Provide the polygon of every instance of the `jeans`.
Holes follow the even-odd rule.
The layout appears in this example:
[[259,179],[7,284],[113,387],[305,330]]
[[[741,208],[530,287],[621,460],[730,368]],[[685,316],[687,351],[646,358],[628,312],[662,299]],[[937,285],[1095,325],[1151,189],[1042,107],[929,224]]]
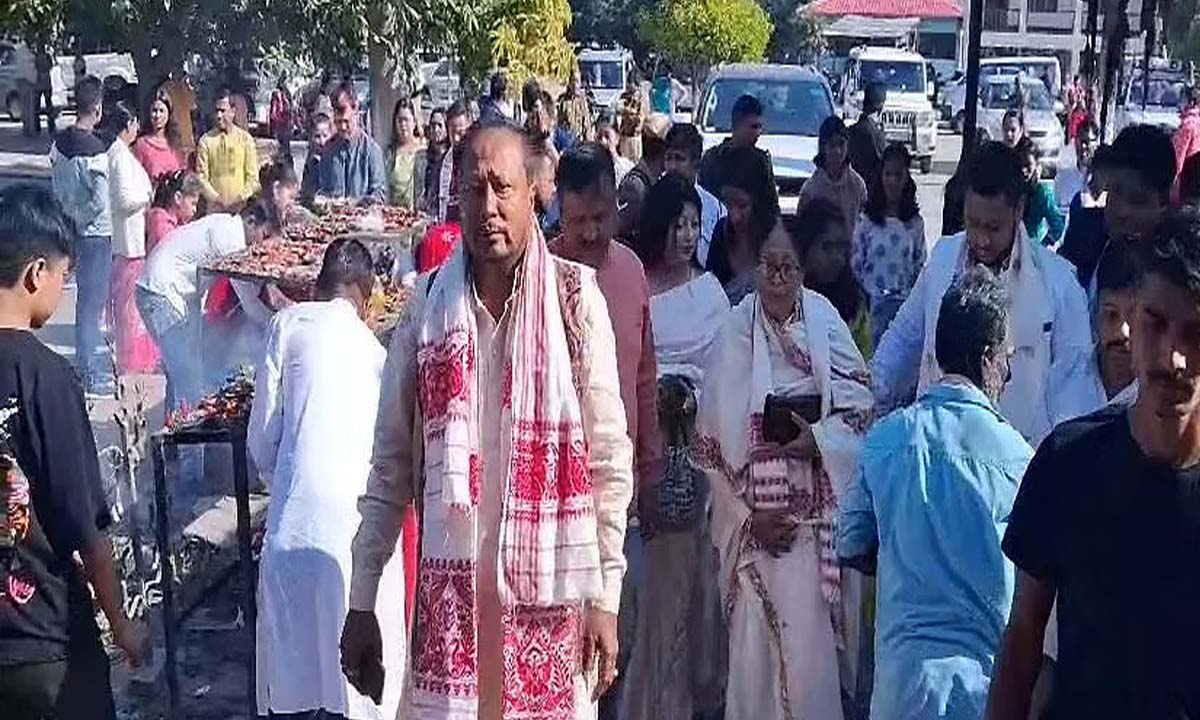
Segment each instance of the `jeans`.
[[111,236],[82,236],[77,247],[76,273],[77,293],[75,330],[75,361],[79,376],[85,387],[89,388],[108,373],[108,369],[98,371],[94,369],[96,350],[102,344],[101,317],[109,301],[112,264]]
[[203,367],[200,346],[200,311],[198,306],[185,317],[163,296],[138,285],[136,289],[136,303],[145,325],[157,343],[163,358],[167,374],[166,409],[177,410],[184,404],[193,408],[203,396]]

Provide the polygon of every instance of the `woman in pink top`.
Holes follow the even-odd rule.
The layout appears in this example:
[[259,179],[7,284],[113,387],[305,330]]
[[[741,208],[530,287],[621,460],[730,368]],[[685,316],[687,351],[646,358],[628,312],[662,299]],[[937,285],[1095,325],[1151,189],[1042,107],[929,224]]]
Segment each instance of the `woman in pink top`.
[[147,121],[144,127],[144,134],[137,139],[133,147],[134,154],[142,165],[153,182],[157,184],[162,177],[181,169],[184,165],[183,158],[179,148],[178,130],[172,114],[173,110],[169,98],[165,93],[159,92],[153,98],[147,112]]
[[166,237],[174,229],[189,222],[195,217],[202,186],[197,175],[181,170],[177,170],[161,179],[157,186],[153,204],[147,213],[147,223],[146,257],[149,257],[153,251]]

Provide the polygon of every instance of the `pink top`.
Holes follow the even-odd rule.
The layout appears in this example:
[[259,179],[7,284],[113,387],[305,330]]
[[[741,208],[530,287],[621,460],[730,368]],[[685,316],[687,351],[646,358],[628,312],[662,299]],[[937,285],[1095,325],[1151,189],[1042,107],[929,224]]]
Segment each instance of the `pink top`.
[[146,213],[146,224],[147,230],[146,253],[147,257],[156,246],[173,230],[179,225],[179,221],[175,214],[166,209],[159,207],[153,207]]
[[150,136],[140,136],[133,145],[133,152],[153,182],[157,183],[159,177],[176,171],[183,167],[182,159],[179,153],[164,141]]
[[[620,392],[625,408],[628,433],[634,447],[636,478],[640,488],[657,485],[662,453],[662,445],[657,410],[657,368],[650,313],[650,293],[641,262],[630,248],[613,240],[605,261],[596,271],[597,282],[606,301],[615,336]],[[565,238],[560,237],[549,243],[552,252],[569,260],[579,261],[565,243]]]

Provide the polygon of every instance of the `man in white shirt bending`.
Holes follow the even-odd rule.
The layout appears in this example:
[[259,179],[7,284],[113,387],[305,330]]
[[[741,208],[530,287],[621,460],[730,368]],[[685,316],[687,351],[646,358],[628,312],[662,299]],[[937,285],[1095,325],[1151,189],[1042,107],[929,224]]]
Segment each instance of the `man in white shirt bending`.
[[[166,366],[167,382],[166,408],[174,410],[184,403],[193,408],[201,397],[204,389],[202,358],[200,351],[203,288],[198,283],[198,269],[221,257],[235,253],[268,237],[277,236],[280,230],[270,209],[260,202],[246,206],[240,216],[218,213],[209,215],[172,231],[150,254],[136,288],[137,306],[145,324],[161,351]],[[263,305],[256,295],[260,289],[255,283],[234,283],[234,289],[243,305],[253,314]]]
[[697,128],[691,124],[674,124],[668,132],[666,138],[667,147],[665,161],[666,171],[694,184],[701,202],[700,235],[696,249],[696,257],[700,267],[705,267],[714,229],[719,219],[726,216],[726,210],[722,202],[696,182],[703,150],[703,140]]
[[349,597],[351,544],[358,524],[356,501],[365,490],[371,466],[372,441],[386,351],[363,321],[375,279],[370,254],[358,240],[335,240],[326,250],[314,301],[298,303],[277,313],[271,322],[265,356],[257,366],[255,399],[248,429],[248,447],[271,494],[258,585],[257,699],[259,715],[323,712],[322,717],[386,720],[395,718],[403,676],[405,647],[402,567],[399,556],[385,568],[380,584],[388,586],[374,612],[382,627],[385,679],[381,706],[358,693],[342,676],[339,641]]

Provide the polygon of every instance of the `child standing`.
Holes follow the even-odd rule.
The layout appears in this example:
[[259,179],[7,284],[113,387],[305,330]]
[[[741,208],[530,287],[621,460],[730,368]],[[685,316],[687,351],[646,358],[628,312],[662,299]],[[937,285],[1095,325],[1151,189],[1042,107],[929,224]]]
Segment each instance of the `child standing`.
[[865,180],[850,166],[848,148],[848,129],[840,118],[831,115],[820,126],[818,140],[818,153],[814,160],[816,169],[811,177],[803,184],[798,200],[796,215],[802,214],[807,204],[816,198],[823,198],[834,204],[841,211],[847,240],[854,228],[868,195],[868,190]]
[[924,225],[916,199],[916,185],[909,171],[911,157],[905,145],[893,142],[885,150],[882,157],[880,174],[871,184],[865,210],[855,228],[851,245],[853,274],[868,295],[870,308],[870,323],[873,346],[877,344],[911,290],[926,260],[926,246]]
[[108,619],[117,644],[135,664],[140,660],[145,633],[125,617],[110,544],[103,531],[111,523],[100,479],[98,460],[81,386],[68,361],[46,348],[30,331],[41,327],[57,309],[75,246],[74,227],[50,192],[27,185],[8,188],[0,194],[0,501],[7,511],[0,519],[0,703],[5,719],[45,718],[107,720],[115,717],[108,660],[101,644],[88,583]]

